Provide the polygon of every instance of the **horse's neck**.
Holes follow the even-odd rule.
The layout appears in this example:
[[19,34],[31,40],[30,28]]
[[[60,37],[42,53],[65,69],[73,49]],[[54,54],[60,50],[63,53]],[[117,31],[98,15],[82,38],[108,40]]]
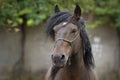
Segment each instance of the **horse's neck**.
[[80,53],[76,54],[71,57],[71,65],[65,68],[68,70],[72,70],[72,71],[76,70],[79,71],[80,69],[80,71],[84,69],[85,68],[83,59],[83,55]]
[[[80,80],[78,79],[83,80],[88,80],[84,78],[88,76],[89,75],[86,75],[87,70],[86,70],[83,59],[83,55],[79,55],[82,54],[80,53],[77,55],[75,55],[71,57],[71,65],[67,67],[64,68],[63,73],[64,71],[63,75],[67,75],[66,76],[68,80]],[[70,79],[68,79],[68,78],[69,78]]]

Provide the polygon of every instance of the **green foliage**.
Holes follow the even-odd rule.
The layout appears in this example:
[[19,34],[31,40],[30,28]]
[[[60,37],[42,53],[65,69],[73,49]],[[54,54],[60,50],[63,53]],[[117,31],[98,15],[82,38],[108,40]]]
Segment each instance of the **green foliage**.
[[1,4],[0,7],[0,17],[1,17],[0,21],[0,25],[9,24],[13,26],[18,26],[24,22],[24,19],[20,16],[23,16],[24,15],[27,20],[26,21],[27,26],[32,26],[37,25],[43,21],[48,17],[50,16],[48,15],[52,12],[50,11],[49,10],[49,5],[45,3],[47,2],[44,0],[34,0],[36,1],[32,0],[2,0],[0,4]]
[[110,25],[114,27],[119,27],[120,29],[120,23],[117,21],[120,21],[120,1],[118,0],[113,0],[115,1],[111,0],[95,0],[96,2],[96,9],[93,10],[93,11],[102,18],[99,19],[103,21],[101,22],[107,22],[108,24],[109,27]]
[[93,28],[101,26],[103,24],[107,24],[108,26],[112,26],[116,28],[120,28],[120,21],[119,23],[120,19],[120,0],[113,0],[115,1],[111,0],[82,0],[77,2],[80,4],[82,5],[80,6],[84,9],[81,9],[85,12],[83,13],[88,13],[93,12],[94,14],[95,19],[97,16],[97,18],[92,24],[88,25],[88,28],[92,28],[93,30]]
[[100,20],[98,20],[96,21],[92,24],[87,25],[88,29],[93,29],[97,27],[100,27],[98,26],[102,24],[102,21]]
[[119,24],[120,18],[120,0],[87,0],[54,0],[1,0],[0,3],[0,27],[6,24],[9,24],[13,26],[18,26],[24,22],[24,19],[20,16],[23,16],[24,15],[26,19],[26,26],[34,26],[39,24],[43,22],[50,16],[54,13],[54,8],[55,4],[57,4],[59,5],[61,10],[73,10],[75,6],[76,3],[80,5],[82,9],[83,14],[85,13],[90,14],[88,13],[93,12],[94,14],[94,16],[98,17],[90,26],[89,24],[89,28],[94,28],[106,23],[111,23],[109,24],[115,27],[120,27],[120,22]]

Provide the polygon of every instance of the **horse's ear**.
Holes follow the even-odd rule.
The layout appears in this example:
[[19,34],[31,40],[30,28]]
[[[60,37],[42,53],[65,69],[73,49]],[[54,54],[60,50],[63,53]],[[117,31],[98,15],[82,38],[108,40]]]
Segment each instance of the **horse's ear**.
[[73,15],[76,20],[79,21],[81,14],[81,9],[78,4],[77,6],[76,4],[76,7],[74,11],[74,15]]
[[55,13],[60,12],[60,10],[57,4],[55,7],[55,11],[54,9]]

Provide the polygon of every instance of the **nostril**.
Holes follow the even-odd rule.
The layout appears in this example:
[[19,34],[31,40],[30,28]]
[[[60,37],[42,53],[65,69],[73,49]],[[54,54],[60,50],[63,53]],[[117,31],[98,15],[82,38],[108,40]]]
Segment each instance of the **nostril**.
[[53,59],[53,55],[51,55],[51,59]]
[[66,57],[64,55],[61,55],[61,60],[62,60]]

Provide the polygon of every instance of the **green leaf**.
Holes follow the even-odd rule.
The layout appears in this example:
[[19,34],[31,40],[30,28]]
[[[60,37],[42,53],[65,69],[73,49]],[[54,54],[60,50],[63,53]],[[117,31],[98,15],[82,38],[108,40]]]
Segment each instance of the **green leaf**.
[[15,15],[17,16],[22,16],[23,15],[32,13],[32,10],[30,8],[26,8],[20,11],[20,12]]
[[29,19],[27,22],[27,26],[33,26],[34,24],[34,20],[33,19]]

